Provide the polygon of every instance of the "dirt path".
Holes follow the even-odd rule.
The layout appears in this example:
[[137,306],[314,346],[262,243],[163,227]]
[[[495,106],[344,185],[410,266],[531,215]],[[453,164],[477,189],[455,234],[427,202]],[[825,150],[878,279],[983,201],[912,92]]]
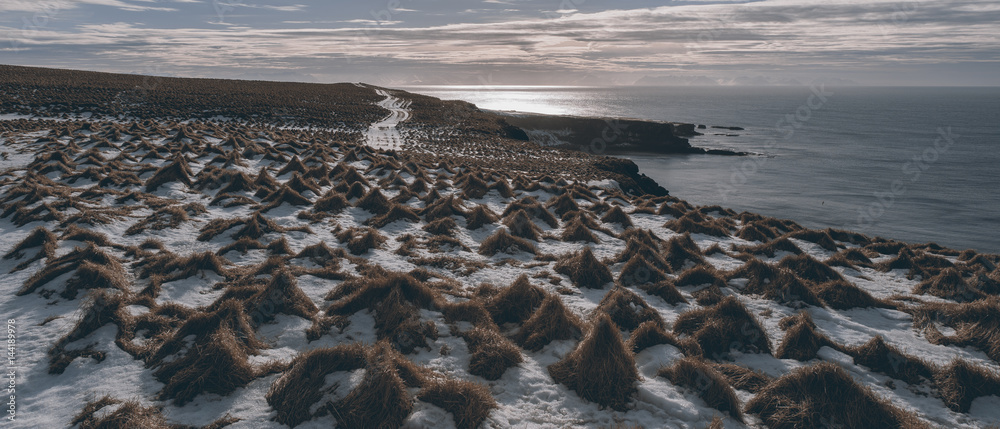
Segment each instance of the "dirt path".
[[409,102],[393,96],[384,90],[378,89],[375,91],[380,95],[387,98],[378,103],[378,105],[391,111],[391,113],[384,119],[371,125],[367,132],[367,144],[378,149],[400,149],[404,143],[400,132],[396,129],[396,125],[401,122],[410,118],[410,111],[408,110]]

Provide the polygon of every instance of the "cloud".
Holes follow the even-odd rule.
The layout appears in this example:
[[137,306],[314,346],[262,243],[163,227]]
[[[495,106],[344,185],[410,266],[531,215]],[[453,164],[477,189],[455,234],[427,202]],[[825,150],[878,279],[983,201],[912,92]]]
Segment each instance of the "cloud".
[[[921,65],[998,63],[1000,43],[995,34],[995,23],[1000,21],[1000,5],[985,2],[953,1],[901,3],[887,0],[818,2],[809,0],[769,0],[740,4],[690,4],[649,8],[608,10],[504,19],[500,14],[485,22],[462,22],[426,25],[428,16],[412,12],[406,20],[374,21],[363,12],[359,18],[312,20],[305,4],[282,6],[234,3],[235,7],[288,12],[293,19],[258,25],[251,22],[220,28],[157,28],[151,25],[117,23],[75,25],[71,31],[43,30],[17,36],[21,55],[93,55],[79,61],[110,65],[130,61],[159,62],[178,69],[177,73],[255,67],[319,75],[332,69],[364,77],[374,71],[398,70],[409,73],[437,73],[445,70],[500,69],[529,74],[561,73],[708,74],[739,71],[747,73],[886,70]],[[122,0],[86,0],[91,3],[109,6]],[[10,0],[4,5],[23,5],[22,0]],[[2,34],[19,29],[0,27]],[[482,3],[513,3],[487,0]]]

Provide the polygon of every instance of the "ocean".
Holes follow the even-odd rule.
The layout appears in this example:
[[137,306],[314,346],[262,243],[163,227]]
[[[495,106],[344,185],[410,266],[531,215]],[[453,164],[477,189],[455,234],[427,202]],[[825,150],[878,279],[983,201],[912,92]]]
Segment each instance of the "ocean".
[[[606,88],[552,87],[423,86],[403,89],[440,98],[470,101],[482,109],[696,123],[707,125],[704,136],[691,138],[692,145],[752,152],[754,156],[732,157],[709,155],[629,155],[641,170],[676,196],[698,205],[717,205],[793,220],[811,228],[841,228],[909,242],[934,242],[948,247],[1000,254],[1000,88],[942,87],[621,87]],[[743,127],[738,132],[710,126]]]

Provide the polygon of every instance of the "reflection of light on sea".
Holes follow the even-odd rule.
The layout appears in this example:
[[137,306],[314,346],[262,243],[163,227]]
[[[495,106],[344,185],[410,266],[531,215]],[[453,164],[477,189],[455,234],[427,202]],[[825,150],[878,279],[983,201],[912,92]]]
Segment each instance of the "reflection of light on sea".
[[571,91],[561,91],[574,89],[578,87],[558,86],[501,86],[469,85],[467,86],[422,86],[406,87],[407,90],[417,93],[423,93],[447,100],[464,100],[472,103],[483,109],[502,111],[512,111],[559,115],[569,115],[580,114],[578,108],[580,104]]

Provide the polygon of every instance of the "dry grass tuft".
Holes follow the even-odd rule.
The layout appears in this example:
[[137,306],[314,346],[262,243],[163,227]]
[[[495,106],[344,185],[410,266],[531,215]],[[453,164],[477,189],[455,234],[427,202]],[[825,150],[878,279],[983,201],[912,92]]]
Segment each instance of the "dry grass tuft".
[[522,274],[509,286],[490,298],[484,306],[496,324],[513,323],[520,324],[529,318],[542,303],[546,296],[545,291],[531,283],[527,275]]
[[913,288],[913,293],[923,295],[928,294],[942,298],[960,302],[967,302],[982,298],[986,295],[983,292],[970,286],[968,282],[964,279],[961,272],[954,268],[946,268],[937,275],[926,279]]
[[3,259],[20,259],[24,257],[24,253],[29,249],[40,247],[39,251],[32,257],[27,260],[20,263],[14,270],[19,270],[25,268],[33,262],[43,258],[51,259],[55,257],[55,252],[58,241],[57,237],[51,232],[43,227],[36,227],[27,237],[20,242],[10,251],[4,255]]
[[737,421],[743,422],[743,417],[740,408],[740,402],[725,376],[716,370],[710,365],[699,359],[686,357],[676,362],[672,367],[667,367],[660,369],[657,375],[668,379],[673,384],[692,390],[711,407],[729,414]]
[[601,221],[605,223],[615,223],[626,229],[633,227],[633,224],[630,218],[620,206],[615,205],[605,214],[601,217]]
[[584,326],[582,321],[578,317],[565,307],[559,298],[554,295],[548,295],[541,305],[514,336],[514,340],[526,350],[537,351],[541,349],[552,341],[579,338],[582,334]]
[[669,265],[672,271],[680,271],[689,261],[696,265],[705,263],[700,250],[691,238],[689,234],[684,235],[671,238],[664,247],[664,259]]
[[528,196],[509,204],[501,215],[504,219],[509,215],[519,210],[524,210],[530,217],[541,220],[553,228],[558,228],[558,221],[554,215],[550,212],[532,196]]
[[668,277],[653,264],[647,261],[645,257],[638,253],[628,260],[619,274],[618,280],[622,285],[629,286],[638,286],[642,285],[660,283],[668,280]]
[[804,253],[796,256],[788,255],[778,263],[778,267],[789,269],[801,278],[818,283],[830,281],[843,280],[843,278],[836,270]]
[[266,395],[267,402],[277,413],[273,420],[279,423],[294,427],[315,417],[328,407],[322,406],[316,411],[311,411],[324,395],[323,389],[326,375],[340,371],[350,371],[365,367],[365,349],[359,344],[337,345],[332,348],[315,349],[299,355],[292,361],[288,370],[272,384]]
[[603,313],[609,316],[614,323],[621,329],[631,331],[637,328],[642,324],[651,322],[663,327],[665,323],[659,313],[648,305],[643,299],[634,292],[623,287],[616,286],[603,297],[598,306],[594,311]]
[[[428,202],[427,207],[422,210],[421,213],[425,220],[429,222],[443,217],[458,216],[467,217],[468,215],[460,200],[453,195],[446,197],[437,196],[435,200],[429,200],[425,197],[426,202]],[[432,196],[429,192],[428,196]]]
[[337,235],[338,240],[342,243],[347,243],[347,247],[350,252],[355,255],[362,255],[366,253],[370,250],[379,248],[386,242],[386,238],[375,229],[370,227],[352,228],[345,230]]
[[885,400],[879,398],[869,389],[858,384],[842,369],[834,363],[826,362],[798,369],[780,378],[767,386],[746,405],[745,412],[759,415],[765,424],[772,429],[782,429],[822,427],[832,424],[844,427],[893,427],[924,428],[929,427],[913,415],[895,407]]
[[407,385],[401,373],[398,356],[391,352],[391,348],[383,343],[377,345],[367,353],[367,363],[365,375],[360,384],[341,400],[330,407],[330,414],[336,417],[339,426],[354,428],[391,428],[400,427],[413,408],[412,398],[406,389]]
[[[109,287],[127,290],[126,272],[119,259],[109,254],[91,243],[83,248],[77,247],[64,256],[48,260],[45,267],[27,279],[17,293],[19,297],[33,292],[60,276],[75,271],[76,275],[68,281],[62,293],[65,299],[73,299],[80,289],[99,287]],[[92,284],[88,281],[97,282]]]
[[757,393],[771,382],[774,379],[760,371],[752,370],[746,367],[730,363],[713,363],[712,367],[724,376],[732,387],[736,389],[743,390],[753,393]]
[[687,233],[698,234],[702,234],[719,237],[728,237],[730,234],[728,228],[721,223],[711,218],[707,218],[696,216],[696,212],[690,212],[677,219],[671,220],[666,222],[663,227],[682,234]]
[[505,253],[512,254],[518,252],[526,252],[534,254],[538,252],[533,244],[522,238],[513,236],[504,228],[500,228],[496,232],[485,239],[481,244],[479,250],[479,254],[486,256],[493,256],[499,253]]
[[457,224],[453,218],[449,217],[443,217],[445,218],[440,218],[429,223],[422,228],[423,230],[435,235],[452,235],[456,227],[457,229]]
[[431,383],[419,392],[417,399],[437,406],[451,413],[458,429],[477,429],[488,416],[491,410],[497,407],[496,403],[487,387],[481,384],[460,380],[449,379],[443,381]]
[[309,320],[319,311],[310,298],[297,286],[297,281],[294,275],[287,269],[279,269],[272,277],[266,286],[246,301],[246,310],[254,324],[258,325],[272,321],[277,314],[285,314],[298,316]]
[[716,360],[722,360],[728,357],[730,350],[734,349],[746,353],[771,353],[771,346],[765,331],[757,320],[738,299],[729,295],[712,307],[688,311],[680,315],[674,323],[674,334],[690,335],[701,347],[706,356]]
[[956,358],[951,364],[937,372],[934,376],[935,382],[938,389],[938,393],[947,406],[955,412],[968,413],[974,400],[979,397],[1000,394],[1000,375],[995,371],[973,364],[961,359]]
[[781,320],[779,325],[787,331],[775,355],[779,359],[793,359],[801,361],[808,361],[817,357],[819,349],[825,346],[840,351],[845,351],[844,347],[835,343],[819,331],[808,312],[803,311],[794,316],[790,316]]
[[708,264],[701,264],[682,273],[674,282],[677,287],[706,285],[712,285],[718,287],[725,287],[726,283],[721,274],[712,266]]
[[688,303],[687,299],[682,295],[671,280],[667,279],[656,283],[650,283],[640,284],[638,287],[642,290],[651,295],[659,297],[669,304],[674,305],[681,303]]
[[381,192],[378,188],[373,188],[356,202],[355,206],[376,215],[382,215],[388,213],[391,209],[393,205]]
[[433,322],[421,320],[419,308],[429,309],[444,307],[441,298],[423,282],[408,274],[396,273],[386,273],[382,275],[370,275],[342,283],[327,296],[327,300],[336,300],[326,311],[327,315],[349,315],[365,309],[373,311],[377,338],[381,340],[387,340],[405,355],[420,347],[427,347],[427,338],[437,339],[437,331]]
[[606,265],[595,257],[590,247],[586,246],[579,252],[573,254],[565,255],[555,264],[554,270],[559,273],[568,276],[576,287],[599,289],[613,280],[612,274]]
[[532,240],[539,241],[539,235],[542,231],[532,220],[524,210],[517,210],[505,216],[502,223],[507,227],[511,234],[515,236]]
[[851,283],[843,280],[828,282],[812,287],[815,293],[828,307],[838,310],[848,310],[854,308],[891,308],[895,306],[875,298],[867,292]]
[[365,224],[377,228],[382,228],[391,223],[396,221],[403,220],[416,223],[420,222],[419,216],[411,209],[409,207],[394,203],[390,203],[392,207],[386,213],[373,217],[365,221]]
[[509,340],[493,329],[487,328],[475,328],[461,334],[468,346],[470,353],[469,373],[482,377],[487,380],[498,380],[510,367],[515,366],[523,361],[520,350]]
[[663,344],[668,344],[680,348],[681,346],[679,340],[672,334],[664,330],[662,324],[651,320],[642,323],[632,332],[626,344],[627,348],[634,353],[638,353],[650,347]]
[[486,225],[496,223],[499,219],[497,215],[485,205],[478,205],[472,209],[466,217],[467,229],[473,230],[478,229]]
[[590,330],[574,351],[569,354],[562,360],[548,367],[549,373],[555,381],[577,392],[582,398],[619,411],[625,411],[636,389],[635,385],[639,379],[633,354],[624,344],[618,328],[607,315],[599,313]]
[[592,243],[600,243],[600,241],[583,221],[578,217],[566,224],[560,238],[563,242],[573,242],[580,241]]
[[190,178],[193,174],[190,169],[185,160],[182,156],[178,156],[169,164],[160,168],[145,182],[146,192],[154,192],[161,186],[167,183],[175,182],[179,182],[189,186],[193,185]]
[[[925,304],[921,307],[911,311],[914,315],[914,326],[922,327],[928,340],[935,344],[954,345],[961,347],[972,346],[980,349],[996,362],[1000,362],[1000,297],[993,296],[969,303],[943,304]],[[955,330],[954,334],[950,336],[943,336],[934,325],[933,321],[938,321]]]
[[872,370],[912,384],[919,384],[924,379],[932,379],[934,375],[934,368],[929,364],[921,359],[905,354],[897,348],[886,343],[881,336],[876,336],[863,345],[846,348],[845,352],[853,357],[855,364],[865,366]]
[[[129,429],[133,428],[156,429],[172,429],[177,426],[167,423],[159,408],[153,407],[144,407],[137,401],[129,401],[123,402],[106,395],[100,399],[87,403],[83,409],[72,419],[71,424],[80,429]],[[119,406],[110,412],[103,412],[99,418],[96,414],[104,409],[115,405]]]

